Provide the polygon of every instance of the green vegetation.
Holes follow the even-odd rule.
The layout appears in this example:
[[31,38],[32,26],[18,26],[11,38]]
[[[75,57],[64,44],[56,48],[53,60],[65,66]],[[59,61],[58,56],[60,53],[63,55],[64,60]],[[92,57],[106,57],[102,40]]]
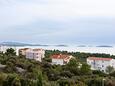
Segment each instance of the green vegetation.
[[111,66],[109,66],[106,68],[106,72],[109,74],[113,72],[114,72],[114,68]]
[[[90,70],[90,66],[86,64],[86,58],[90,56],[107,57],[115,58],[115,56],[112,56],[108,54],[97,54],[83,53],[75,52],[77,53],[71,52],[54,50],[55,51],[47,50],[46,51],[45,58],[44,58],[42,63],[39,62],[34,60],[27,59],[23,56],[16,56],[16,54],[14,50],[12,49],[8,49],[6,53],[0,53],[0,86],[103,86],[101,85],[108,86],[115,86],[115,71],[113,71],[113,69],[109,67],[108,68],[107,70],[109,74],[104,74],[103,72],[99,71],[94,71]],[[76,58],[71,60],[67,65],[59,66],[61,65],[51,65],[51,61],[50,56],[54,54],[60,54],[60,53],[73,55]],[[83,65],[80,65],[81,64]]]

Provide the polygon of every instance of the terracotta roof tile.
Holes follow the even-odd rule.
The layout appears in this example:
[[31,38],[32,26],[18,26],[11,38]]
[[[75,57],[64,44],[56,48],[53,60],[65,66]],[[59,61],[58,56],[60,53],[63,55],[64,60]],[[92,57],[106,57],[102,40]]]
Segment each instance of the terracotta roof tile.
[[92,60],[100,60],[109,61],[113,59],[111,58],[104,58],[100,57],[102,58],[98,57],[90,57],[87,59]]
[[53,55],[52,54],[51,58],[60,59],[69,59],[69,57],[70,55],[57,54]]
[[45,49],[36,48],[38,49],[33,49],[33,51],[43,51]]
[[24,48],[22,49],[18,49],[21,50],[28,50],[30,48]]

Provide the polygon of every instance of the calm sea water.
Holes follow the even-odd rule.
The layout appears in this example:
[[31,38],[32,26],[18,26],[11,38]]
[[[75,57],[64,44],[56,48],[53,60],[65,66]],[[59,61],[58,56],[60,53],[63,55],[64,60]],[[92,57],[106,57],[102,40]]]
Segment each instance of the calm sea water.
[[63,51],[76,52],[80,52],[93,53],[103,53],[108,54],[115,55],[115,47],[90,47],[92,46],[88,47],[84,47],[72,46],[65,47],[61,46],[60,47],[58,46],[59,47],[53,46],[26,46],[24,47],[16,47],[17,53],[18,51],[18,49],[23,48],[42,48],[46,50],[54,50],[54,49],[62,51],[65,50]]

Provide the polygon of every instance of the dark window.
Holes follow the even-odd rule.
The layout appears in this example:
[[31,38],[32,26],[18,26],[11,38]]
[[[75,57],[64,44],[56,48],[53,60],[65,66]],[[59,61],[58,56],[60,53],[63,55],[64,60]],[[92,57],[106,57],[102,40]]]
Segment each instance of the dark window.
[[104,70],[101,71],[104,72]]

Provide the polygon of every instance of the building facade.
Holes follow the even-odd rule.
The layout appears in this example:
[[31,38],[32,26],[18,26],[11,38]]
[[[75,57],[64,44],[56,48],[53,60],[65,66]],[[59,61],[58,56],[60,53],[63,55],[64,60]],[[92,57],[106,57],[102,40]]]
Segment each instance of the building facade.
[[41,63],[43,57],[44,59],[45,56],[45,50],[43,49],[37,49],[25,48],[26,49],[21,49],[20,48],[19,53],[26,56],[26,58],[31,59],[35,59],[36,61],[40,61]]
[[115,59],[109,58],[100,58],[94,57],[91,57],[87,58],[87,64],[89,64],[90,65],[92,70],[99,70],[105,72],[106,72],[106,68],[109,66],[113,67],[114,69],[115,67]]
[[21,48],[23,49],[19,49],[18,53],[20,54],[18,55],[22,55],[26,56],[26,52],[28,51],[32,51],[31,50],[30,48]]
[[56,54],[58,55],[53,55],[51,56],[52,62],[52,64],[59,65],[63,65],[67,64],[70,60],[70,59],[74,57],[70,55]]

